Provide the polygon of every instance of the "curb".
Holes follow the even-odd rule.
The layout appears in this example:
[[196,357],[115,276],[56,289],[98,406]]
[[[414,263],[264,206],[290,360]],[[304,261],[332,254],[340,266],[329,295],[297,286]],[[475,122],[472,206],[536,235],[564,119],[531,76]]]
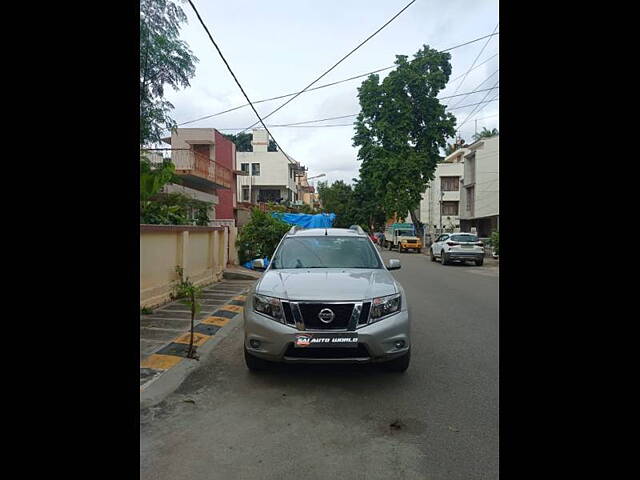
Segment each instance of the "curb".
[[[163,401],[166,397],[178,388],[186,378],[204,362],[214,349],[216,345],[230,334],[237,326],[244,307],[236,305],[240,301],[244,301],[247,290],[233,297],[227,302],[216,309],[207,319],[203,320],[196,325],[196,329],[201,325],[210,326],[212,331],[215,327],[215,332],[209,335],[194,333],[194,344],[198,345],[197,352],[200,360],[187,359],[184,355],[167,353],[168,354],[153,354],[142,363],[139,368],[147,368],[155,373],[152,378],[140,387],[140,409],[152,407]],[[148,361],[158,363],[153,367],[146,367],[142,364]],[[175,341],[160,350],[177,345]],[[189,335],[188,333],[180,336],[176,340]]]

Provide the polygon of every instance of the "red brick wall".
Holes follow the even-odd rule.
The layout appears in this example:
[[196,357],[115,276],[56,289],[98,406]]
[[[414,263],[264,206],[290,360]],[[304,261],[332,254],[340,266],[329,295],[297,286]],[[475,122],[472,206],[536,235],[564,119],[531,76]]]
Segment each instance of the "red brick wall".
[[[219,202],[215,209],[216,215],[216,219],[235,219],[234,208],[236,196],[237,183],[234,174],[231,189],[217,189],[217,194]],[[215,161],[231,170],[235,170],[235,164],[236,150],[235,144],[215,130]]]

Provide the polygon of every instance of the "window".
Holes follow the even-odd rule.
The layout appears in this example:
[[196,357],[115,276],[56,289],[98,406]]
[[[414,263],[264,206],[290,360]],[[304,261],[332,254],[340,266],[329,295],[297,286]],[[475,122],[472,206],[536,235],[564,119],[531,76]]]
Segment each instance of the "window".
[[456,176],[450,176],[444,177],[444,175],[441,179],[441,191],[445,192],[448,191],[459,191],[460,177]]
[[350,268],[379,269],[383,267],[376,253],[375,248],[368,238],[356,237],[321,236],[317,237],[290,237],[285,239],[276,253],[271,269],[320,268]]
[[473,210],[474,202],[474,193],[475,188],[474,187],[471,187],[467,188],[466,210],[470,212],[474,211]]
[[253,163],[251,164],[252,168],[252,176],[260,176],[260,163]]
[[249,163],[241,163],[241,171],[247,174],[248,176],[249,172]]
[[[244,202],[248,202],[249,200],[249,187],[247,186],[242,186],[242,201]],[[246,164],[247,166],[248,168],[248,164]]]
[[442,215],[457,216],[458,214],[458,201],[443,201],[442,204]]
[[479,241],[477,236],[473,235],[469,235],[469,234],[465,235],[459,234],[461,235],[453,235],[451,236],[451,240],[457,242],[477,242]]

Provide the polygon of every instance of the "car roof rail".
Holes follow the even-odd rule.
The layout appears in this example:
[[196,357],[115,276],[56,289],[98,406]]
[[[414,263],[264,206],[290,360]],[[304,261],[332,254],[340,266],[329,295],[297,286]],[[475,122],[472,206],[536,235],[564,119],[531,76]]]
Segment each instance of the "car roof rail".
[[291,235],[293,235],[299,231],[305,229],[299,225],[295,225],[289,230],[288,234]]
[[359,234],[361,235],[365,235],[366,234],[362,228],[358,225],[353,225],[349,227],[350,230],[354,230],[355,231]]

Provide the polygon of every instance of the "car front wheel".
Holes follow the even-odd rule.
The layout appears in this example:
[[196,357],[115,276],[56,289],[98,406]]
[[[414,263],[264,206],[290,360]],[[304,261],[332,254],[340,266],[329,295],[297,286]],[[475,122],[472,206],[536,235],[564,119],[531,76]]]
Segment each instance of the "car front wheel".
[[258,371],[262,371],[266,370],[269,366],[270,362],[254,356],[249,353],[245,346],[244,351],[245,362],[248,369],[253,372]]
[[430,249],[430,258],[433,263],[434,261],[435,263],[436,259],[435,257],[432,249]]
[[443,249],[440,254],[440,257],[442,265],[448,265],[449,262],[447,258],[446,254]]

